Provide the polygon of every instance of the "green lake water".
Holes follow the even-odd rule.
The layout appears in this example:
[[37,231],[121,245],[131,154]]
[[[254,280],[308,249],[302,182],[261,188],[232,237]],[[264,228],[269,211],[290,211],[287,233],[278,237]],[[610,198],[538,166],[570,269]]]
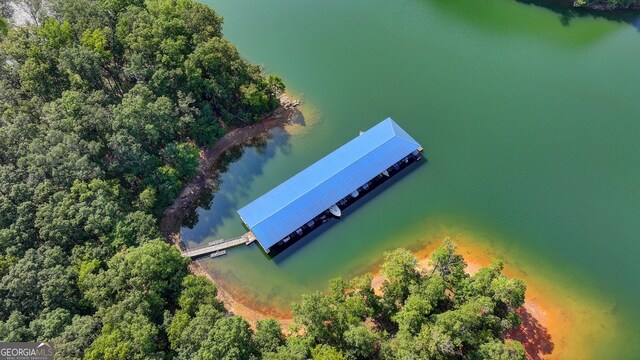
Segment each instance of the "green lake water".
[[428,162],[414,168],[337,220],[274,259],[267,259],[256,245],[232,250],[226,257],[203,261],[215,277],[256,306],[283,310],[302,293],[326,288],[327,280],[338,275],[349,277],[369,269],[381,260],[384,251],[403,246],[417,249],[438,234],[451,232],[481,239],[483,247],[500,249],[499,253],[527,273],[560,283],[577,296],[599,300],[616,320],[615,341],[591,343],[593,358],[635,358],[640,351],[640,75],[640,31],[631,23],[588,17],[564,18],[555,11],[510,0],[412,0],[380,1],[218,0],[206,2],[225,18],[224,32],[246,59],[283,78],[290,92],[303,98],[304,127],[288,132],[274,129],[272,138],[260,147],[248,147],[222,176],[220,188],[207,208],[198,209],[199,222],[191,229],[184,227],[181,234],[189,245],[236,236],[245,231],[235,211],[386,117],[390,116],[423,145]]

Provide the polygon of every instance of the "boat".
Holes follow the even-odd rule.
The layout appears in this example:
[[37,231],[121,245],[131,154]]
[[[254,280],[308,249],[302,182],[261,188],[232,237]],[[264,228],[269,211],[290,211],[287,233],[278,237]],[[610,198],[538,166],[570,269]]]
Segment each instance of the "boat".
[[335,204],[329,208],[330,213],[335,216],[337,217],[341,217],[341,209]]
[[307,225],[309,227],[314,227],[315,223],[315,222],[316,221],[312,220],[308,222]]
[[363,190],[368,190],[369,188],[369,183],[367,183],[369,182],[365,183],[362,187]]
[[296,232],[298,235],[302,235],[303,233],[302,229],[300,228],[299,227],[296,231]]
[[351,196],[355,198],[355,197],[359,196],[359,193],[357,189],[355,190],[351,193]]
[[211,254],[210,257],[213,258],[221,256],[226,254],[226,250],[219,250],[221,251],[217,251]]
[[386,170],[381,173],[381,174],[387,177],[388,177],[390,176],[387,170]]
[[285,243],[289,241],[290,240],[290,236],[288,236],[284,238],[283,241]]

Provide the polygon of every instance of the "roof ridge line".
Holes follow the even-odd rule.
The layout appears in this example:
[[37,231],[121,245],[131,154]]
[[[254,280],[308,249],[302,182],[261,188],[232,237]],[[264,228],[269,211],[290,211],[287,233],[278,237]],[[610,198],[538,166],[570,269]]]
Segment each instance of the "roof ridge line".
[[[276,210],[275,210],[251,227],[255,227],[257,226],[271,217],[275,214],[303,196],[303,195],[307,193],[303,193],[303,194],[294,198]],[[329,179],[347,168],[358,160],[362,159],[366,155],[371,152],[367,152],[353,161],[343,167],[339,170],[334,172],[324,180],[318,184],[314,186],[314,188],[319,186],[324,183]],[[394,135],[377,146],[375,147],[378,148],[388,142],[396,136],[401,138],[405,141],[408,141],[401,137],[396,135],[394,130]],[[316,163],[324,158],[334,152],[331,152],[320,159],[299,172],[288,179],[285,182]],[[357,137],[342,145],[343,146],[356,139]],[[279,186],[285,183],[283,181]]]

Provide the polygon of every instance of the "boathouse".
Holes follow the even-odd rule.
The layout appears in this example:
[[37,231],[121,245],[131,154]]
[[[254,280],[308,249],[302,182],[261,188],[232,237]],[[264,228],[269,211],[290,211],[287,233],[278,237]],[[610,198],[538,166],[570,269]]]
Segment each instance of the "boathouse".
[[412,163],[420,159],[422,146],[390,118],[387,118],[281,184],[237,211],[243,222],[254,235],[264,250],[268,252],[275,248],[281,248],[305,235],[333,216],[340,216],[342,210],[380,184]]

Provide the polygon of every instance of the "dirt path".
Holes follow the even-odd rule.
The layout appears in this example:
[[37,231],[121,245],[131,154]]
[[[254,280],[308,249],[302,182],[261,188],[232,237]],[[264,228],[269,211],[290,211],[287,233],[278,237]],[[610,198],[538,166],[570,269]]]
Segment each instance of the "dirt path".
[[[212,179],[222,157],[227,150],[235,146],[241,145],[249,141],[266,135],[270,129],[289,124],[302,116],[297,107],[301,104],[300,100],[293,99],[285,94],[280,97],[281,106],[271,113],[267,115],[258,123],[248,126],[231,130],[221,138],[217,140],[214,146],[201,149],[200,156],[200,163],[197,174],[186,186],[172,205],[165,209],[159,225],[159,229],[167,241],[173,244],[181,251],[186,249],[180,235],[180,229],[186,215],[196,207],[199,199],[203,192],[215,186]],[[218,296],[223,302],[229,311],[246,319],[252,324],[268,316],[252,309],[233,299],[231,295],[222,288],[218,287]],[[189,267],[193,274],[207,277],[213,282],[213,278],[207,273],[198,261],[193,261]],[[280,319],[285,327],[287,324],[287,319]]]
[[214,185],[211,180],[225,151],[235,146],[243,144],[252,139],[258,138],[266,135],[270,129],[288,124],[300,116],[300,112],[296,107],[302,103],[283,94],[280,98],[281,106],[256,124],[231,130],[221,138],[217,140],[214,146],[201,149],[200,156],[200,163],[197,174],[187,185],[171,205],[164,210],[159,228],[165,239],[175,245],[182,251],[185,247],[180,236],[180,229],[186,215],[197,206],[198,200],[205,190],[209,189]]

